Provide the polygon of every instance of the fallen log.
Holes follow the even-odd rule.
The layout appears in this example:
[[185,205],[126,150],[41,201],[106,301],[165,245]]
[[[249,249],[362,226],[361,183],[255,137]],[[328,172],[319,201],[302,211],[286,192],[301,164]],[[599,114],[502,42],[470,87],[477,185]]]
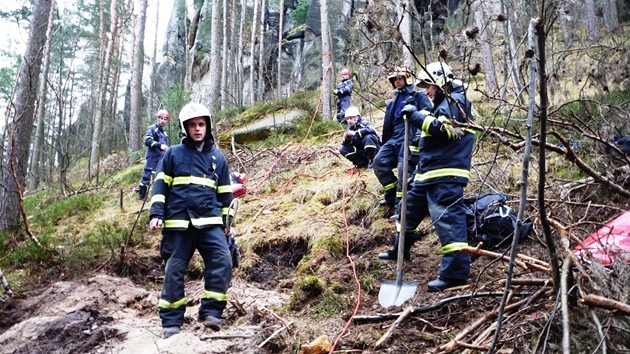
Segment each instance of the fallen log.
[[13,294],[8,281],[4,275],[2,271],[2,269],[0,269],[0,281],[1,281],[6,294],[10,296],[14,295]]
[[589,306],[601,308],[622,313],[626,315],[630,315],[630,305],[619,301],[596,295],[592,294],[588,294],[579,299],[579,303]]

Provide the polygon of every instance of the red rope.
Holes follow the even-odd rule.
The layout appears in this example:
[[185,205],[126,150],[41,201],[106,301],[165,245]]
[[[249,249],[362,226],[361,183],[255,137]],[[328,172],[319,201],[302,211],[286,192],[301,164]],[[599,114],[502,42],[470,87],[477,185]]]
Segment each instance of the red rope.
[[[357,285],[357,299],[354,311],[352,315],[348,320],[346,324],[341,332],[336,338],[331,349],[330,348],[329,354],[332,354],[334,350],[338,343],[344,335],[348,330],[354,318],[358,312],[360,306],[361,300],[361,295],[362,291],[360,282],[358,276],[355,263],[353,259],[350,255],[350,238],[349,227],[346,212],[346,206],[345,189],[343,189],[342,200],[342,210],[344,222],[345,231],[346,235],[346,256],[349,260],[352,266],[354,279]],[[359,172],[356,179],[358,180],[358,176],[360,176]],[[358,185],[357,183],[353,183],[353,185]]]

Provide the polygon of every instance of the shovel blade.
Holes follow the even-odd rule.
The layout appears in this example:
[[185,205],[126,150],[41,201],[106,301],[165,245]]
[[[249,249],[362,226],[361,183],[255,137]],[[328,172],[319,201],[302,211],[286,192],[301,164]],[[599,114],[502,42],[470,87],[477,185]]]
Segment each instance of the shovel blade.
[[378,299],[380,305],[386,308],[393,306],[399,306],[415,295],[417,288],[417,284],[414,282],[403,282],[384,280],[381,286]]

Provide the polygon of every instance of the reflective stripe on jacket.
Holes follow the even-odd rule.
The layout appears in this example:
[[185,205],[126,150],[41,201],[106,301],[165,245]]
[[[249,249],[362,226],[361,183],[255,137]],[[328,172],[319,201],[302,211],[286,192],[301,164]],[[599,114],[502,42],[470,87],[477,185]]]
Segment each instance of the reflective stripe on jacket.
[[410,123],[421,130],[421,136],[419,144],[420,157],[414,182],[426,185],[437,183],[445,179],[465,185],[467,184],[470,176],[471,160],[475,135],[472,131],[456,127],[451,124],[451,119],[463,123],[474,120],[471,110],[473,104],[464,95],[462,86],[454,89],[450,94],[431,111],[425,110],[416,112],[409,117]]
[[156,170],[157,174],[153,189],[153,195],[151,199],[151,218],[159,218],[164,220],[164,229],[186,230],[190,222],[198,229],[219,225],[225,226],[230,204],[233,198],[227,162],[222,152],[214,147],[213,141],[206,141],[202,150],[198,151],[189,138],[185,138],[182,143],[171,147],[165,153]]

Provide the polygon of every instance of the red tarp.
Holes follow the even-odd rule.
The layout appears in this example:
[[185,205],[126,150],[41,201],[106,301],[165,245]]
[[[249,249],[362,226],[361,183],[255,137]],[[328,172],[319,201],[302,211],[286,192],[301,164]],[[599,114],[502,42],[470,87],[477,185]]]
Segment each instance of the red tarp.
[[575,254],[584,260],[589,261],[596,260],[606,266],[610,265],[620,253],[624,253],[620,259],[630,263],[630,211],[626,211],[625,213],[607,223],[597,231],[587,237],[582,244],[574,248]]

